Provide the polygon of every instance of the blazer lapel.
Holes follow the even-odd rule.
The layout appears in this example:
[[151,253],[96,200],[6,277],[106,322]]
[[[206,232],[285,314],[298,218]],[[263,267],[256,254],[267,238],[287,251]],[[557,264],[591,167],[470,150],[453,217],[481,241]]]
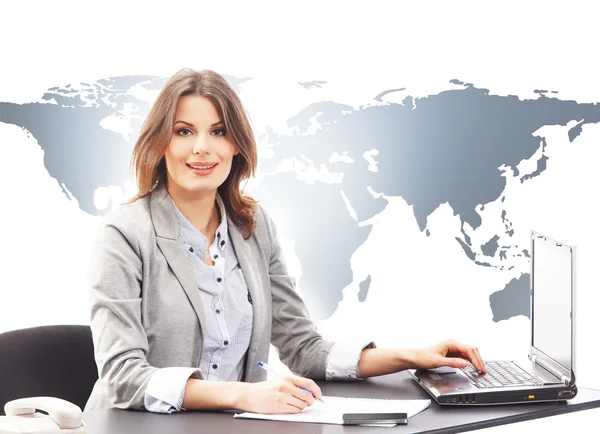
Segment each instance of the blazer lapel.
[[151,193],[150,206],[152,220],[156,233],[157,244],[184,290],[194,310],[199,322],[200,328],[202,335],[206,326],[203,307],[197,284],[196,278],[192,269],[180,235],[180,231],[172,201],[165,187],[159,187],[157,190]]
[[238,261],[248,288],[252,300],[253,312],[253,318],[252,335],[248,352],[244,377],[247,382],[256,376],[251,373],[257,369],[257,355],[260,345],[261,338],[264,331],[265,319],[265,304],[263,292],[263,284],[259,270],[261,269],[257,264],[264,259],[261,252],[256,247],[252,237],[247,240],[244,239],[242,233],[232,221],[228,218],[228,228],[232,243],[233,243]]

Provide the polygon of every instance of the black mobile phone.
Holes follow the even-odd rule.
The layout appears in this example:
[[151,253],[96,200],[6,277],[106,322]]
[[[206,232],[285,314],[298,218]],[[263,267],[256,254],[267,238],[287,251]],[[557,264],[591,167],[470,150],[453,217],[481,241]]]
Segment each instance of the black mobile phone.
[[407,424],[408,420],[407,413],[345,413],[343,416],[343,425],[369,424],[373,423],[392,424],[390,423],[399,424]]

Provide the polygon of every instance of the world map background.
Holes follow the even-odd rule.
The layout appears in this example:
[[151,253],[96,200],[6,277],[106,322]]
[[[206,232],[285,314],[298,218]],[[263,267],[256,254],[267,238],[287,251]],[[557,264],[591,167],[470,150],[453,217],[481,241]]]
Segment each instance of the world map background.
[[[45,125],[55,129],[56,151],[70,142],[74,158],[54,152],[55,169],[50,166],[50,146],[41,136],[4,120],[4,105],[0,130],[3,212],[0,218],[7,257],[2,268],[1,330],[61,321],[87,323],[85,275],[88,248],[109,199],[132,187],[126,183],[129,148],[153,89],[138,94],[137,81],[161,80],[182,66],[209,67],[227,75],[239,90],[259,135],[260,173],[248,189],[263,202],[277,222],[288,253],[288,259],[323,333],[333,337],[362,334],[375,339],[379,346],[417,347],[450,336],[477,344],[486,358],[527,349],[528,318],[513,310],[495,309],[512,290],[518,294],[528,269],[527,236],[531,228],[579,245],[579,336],[588,343],[577,348],[582,386],[594,387],[593,368],[596,352],[592,337],[597,327],[598,285],[597,170],[599,133],[594,103],[600,100],[593,57],[592,12],[573,4],[571,9],[521,5],[516,10],[507,3],[481,10],[456,5],[438,6],[435,15],[417,5],[395,11],[363,10],[345,22],[326,19],[334,12],[314,15],[307,4],[297,22],[317,22],[324,31],[308,32],[285,21],[255,17],[246,41],[231,37],[189,55],[189,44],[176,49],[144,23],[135,27],[129,18],[140,11],[115,14],[108,8],[94,10],[91,20],[110,24],[121,32],[90,33],[88,38],[73,38],[72,28],[39,18],[26,24],[40,30],[46,38],[6,45],[3,56],[11,67],[2,71],[0,101],[19,106],[48,103],[45,94],[68,97],[68,84],[80,91],[88,86],[104,88],[126,108],[122,118],[113,117],[117,107],[93,107],[70,125]],[[317,216],[316,209],[323,210],[324,224],[310,223],[313,251],[301,251],[306,232],[291,223]],[[87,155],[93,149],[120,156],[109,164],[90,165]],[[80,10],[63,8],[61,21],[78,22]],[[439,139],[426,134],[441,133],[445,121],[456,134]],[[17,26],[2,29],[5,42],[20,33]],[[481,107],[498,108],[504,102],[511,110],[480,112]],[[466,135],[479,137],[479,147],[460,139]],[[466,96],[483,104],[470,112]],[[143,35],[148,44],[122,44]],[[277,47],[270,44],[274,34],[283,35]],[[176,28],[189,38],[200,32]],[[315,257],[326,257],[333,262],[311,263]],[[53,16],[53,9],[41,10],[40,16]],[[410,110],[406,98],[413,97],[415,110]],[[431,131],[417,122],[435,124]],[[202,26],[218,30],[218,22]],[[79,165],[68,168],[71,158]],[[430,112],[436,106],[443,115]]]
[[[444,203],[460,218],[460,234],[451,234],[466,256],[477,265],[505,271],[505,287],[489,296],[493,321],[507,320],[518,315],[529,316],[529,248],[524,235],[516,237],[509,211],[500,204],[503,229],[484,242],[473,243],[472,238],[484,223],[482,215],[486,205],[499,201],[504,204],[507,178],[511,177],[522,184],[544,174],[547,166],[546,137],[536,131],[548,125],[568,126],[566,132],[570,144],[580,135],[583,127],[600,121],[600,106],[566,101],[547,95],[557,91],[536,90],[537,99],[521,100],[515,96],[494,96],[488,90],[454,79],[449,82],[460,88],[421,98],[404,95],[400,103],[387,103],[386,96],[406,89],[384,90],[373,98],[374,103],[357,109],[331,101],[316,102],[302,109],[287,122],[291,133],[281,135],[270,128],[260,137],[274,155],[261,160],[260,169],[263,175],[253,192],[258,200],[269,205],[277,221],[287,222],[287,234],[295,243],[295,252],[302,266],[299,284],[314,319],[327,319],[334,313],[342,299],[342,290],[354,281],[349,260],[370,235],[372,224],[364,224],[383,211],[388,203],[387,197],[401,198],[411,207],[419,230],[429,238],[428,217]],[[117,206],[124,201],[113,200],[110,192],[130,181],[130,156],[142,122],[149,110],[149,102],[135,95],[162,89],[167,79],[160,77],[130,76],[101,79],[92,84],[80,83],[51,88],[41,98],[42,102],[19,104],[0,102],[0,122],[17,126],[32,134],[44,153],[44,166],[62,187],[67,198],[75,200],[83,212],[102,216],[111,204]],[[369,273],[358,285],[358,301],[365,302],[373,276]],[[297,83],[308,91],[313,87],[327,86],[325,81]],[[239,92],[246,80],[230,77],[229,82]],[[314,251],[325,252],[325,260]]]
[[[332,101],[312,102],[288,120],[288,130],[281,133],[269,127],[258,138],[270,155],[259,162],[260,178],[248,189],[284,227],[282,233],[294,243],[292,250],[299,262],[298,285],[315,321],[331,319],[346,295],[350,302],[366,303],[373,280],[381,277],[376,273],[378,258],[362,261],[367,273],[354,273],[351,261],[370,236],[379,214],[389,211],[390,200],[401,200],[409,209],[421,235],[432,237],[429,220],[438,209],[446,207],[459,222],[458,231],[443,231],[438,235],[447,242],[457,260],[466,258],[478,267],[493,269],[505,284],[489,294],[489,306],[477,306],[496,322],[530,316],[528,231],[516,234],[510,211],[506,206],[508,184],[522,185],[545,175],[549,158],[546,126],[562,127],[568,143],[573,144],[586,126],[600,121],[600,105],[558,99],[555,91],[535,90],[536,99],[491,95],[488,90],[452,78],[449,90],[425,97],[412,97],[404,88],[383,90],[359,109]],[[130,183],[130,155],[140,127],[157,92],[165,85],[166,77],[126,76],[53,87],[43,94],[40,101],[22,104],[0,101],[0,122],[18,127],[38,143],[44,155],[44,167],[62,188],[65,198],[74,202],[85,214],[100,216],[132,195],[120,187]],[[394,264],[398,259],[394,250],[414,248],[391,236],[383,245],[391,247],[385,255]],[[226,77],[239,94],[251,78]],[[307,92],[327,85],[327,81],[297,82]],[[447,291],[455,292],[463,280],[450,276]],[[392,289],[386,281],[386,291],[407,292],[403,284]],[[403,273],[404,263],[399,260],[391,273]],[[399,102],[387,102],[388,96],[400,94]],[[417,297],[416,302],[427,303],[427,296]],[[416,294],[429,289],[416,285]]]

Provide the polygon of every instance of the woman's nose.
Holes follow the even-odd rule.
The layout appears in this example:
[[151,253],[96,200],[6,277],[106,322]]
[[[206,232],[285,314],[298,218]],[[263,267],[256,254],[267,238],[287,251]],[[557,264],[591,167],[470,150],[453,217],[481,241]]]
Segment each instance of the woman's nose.
[[208,141],[206,135],[202,134],[200,134],[196,136],[196,140],[194,142],[193,153],[196,154],[206,154],[209,152]]

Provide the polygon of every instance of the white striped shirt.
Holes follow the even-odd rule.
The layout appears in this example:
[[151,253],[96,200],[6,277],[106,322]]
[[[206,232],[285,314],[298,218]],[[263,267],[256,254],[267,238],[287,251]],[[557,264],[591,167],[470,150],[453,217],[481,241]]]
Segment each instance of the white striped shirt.
[[[190,223],[175,206],[175,210],[181,230],[182,239],[189,253],[190,262],[195,274],[204,310],[206,328],[203,332],[204,343],[200,368],[206,380],[227,381],[241,381],[245,366],[245,356],[250,342],[253,318],[253,312],[249,297],[249,292],[228,234],[225,208],[220,197],[216,197],[222,218],[214,236],[214,243],[209,247],[207,238]],[[205,261],[207,249],[215,266],[210,266]]]

